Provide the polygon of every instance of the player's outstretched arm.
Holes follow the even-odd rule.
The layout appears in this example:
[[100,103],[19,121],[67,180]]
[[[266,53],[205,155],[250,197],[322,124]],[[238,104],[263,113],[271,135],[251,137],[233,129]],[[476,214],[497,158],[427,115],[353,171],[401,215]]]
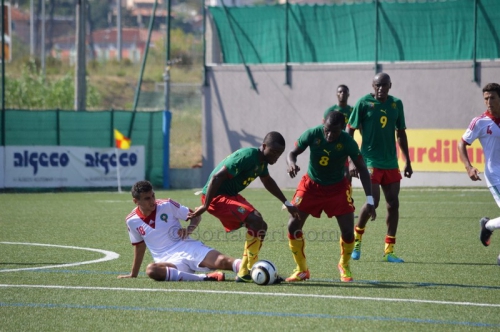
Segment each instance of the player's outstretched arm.
[[287,158],[287,166],[288,164],[287,171],[288,175],[289,174],[290,178],[294,178],[298,173],[300,171],[300,167],[296,165],[298,154],[299,156],[305,150],[297,147],[296,146],[293,150],[288,153]]
[[407,137],[406,132],[405,130],[397,130],[396,134],[397,136],[397,141],[401,151],[405,159],[404,177],[411,178],[413,172],[412,168],[411,163],[408,146],[408,141]]
[[188,213],[188,218],[194,218],[202,215],[206,211],[207,211],[210,204],[214,197],[215,197],[218,190],[221,186],[224,181],[229,178],[229,173],[226,167],[224,166],[215,174],[214,174],[210,180],[205,197],[205,201],[204,205],[197,207],[194,212]]
[[191,235],[198,226],[201,221],[201,216],[197,216],[192,218],[188,217],[188,219],[190,222],[190,223],[186,228],[182,228],[178,230],[178,236],[183,240],[184,240],[190,235]]
[[269,176],[261,176],[260,178],[264,186],[270,193],[281,201],[287,209],[290,214],[295,217],[299,219],[300,219],[299,212],[297,208],[288,201],[272,177],[268,175]]
[[[354,162],[349,157],[349,174],[352,178],[353,177],[359,178],[359,175],[357,167],[356,167]],[[346,131],[350,136],[354,138],[354,134],[356,129],[351,127],[348,125],[346,129]]]
[[372,188],[370,175],[364,160],[360,154],[359,157],[352,160],[353,163],[358,171],[360,180],[362,184],[365,194],[367,198],[366,207],[367,205],[367,210],[370,216],[372,221],[376,219],[376,212],[372,192]]
[[134,246],[134,255],[131,273],[127,275],[120,275],[116,278],[135,278],[138,276],[146,250],[146,246],[145,242],[142,242]]
[[472,181],[481,181],[481,179],[479,176],[479,170],[475,167],[472,166],[468,156],[467,149],[468,144],[465,141],[461,140],[460,141],[458,145],[458,149],[461,161],[462,161],[468,174],[468,175]]

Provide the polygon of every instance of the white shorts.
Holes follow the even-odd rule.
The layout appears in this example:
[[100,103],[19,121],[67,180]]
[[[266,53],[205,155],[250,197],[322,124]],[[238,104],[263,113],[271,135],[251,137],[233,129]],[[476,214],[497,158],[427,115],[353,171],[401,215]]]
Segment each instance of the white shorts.
[[495,200],[498,206],[500,207],[500,185],[498,186],[493,186],[489,187],[490,192],[492,193],[493,197]]
[[179,271],[191,273],[196,272],[201,272],[210,271],[209,268],[199,266],[210,251],[215,250],[212,248],[207,246],[200,241],[192,240],[186,240],[188,241],[183,241],[172,250],[170,250],[171,254],[167,252],[164,256],[157,259],[156,262],[167,262],[175,265]]

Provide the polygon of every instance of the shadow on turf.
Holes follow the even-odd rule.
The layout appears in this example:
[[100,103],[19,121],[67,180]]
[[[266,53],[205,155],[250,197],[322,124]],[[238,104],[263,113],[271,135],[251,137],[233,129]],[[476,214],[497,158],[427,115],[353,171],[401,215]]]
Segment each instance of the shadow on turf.
[[368,283],[368,286],[379,288],[407,288],[403,285],[396,285],[392,283],[386,283],[382,284],[378,283],[374,283],[358,282],[358,281],[347,283],[342,282],[338,281],[328,280],[323,281],[311,280],[302,282],[282,283],[282,285],[293,287],[332,287],[337,288],[341,287],[358,288],[366,288]]
[[[278,287],[282,286],[287,287],[341,287],[361,287],[388,288],[411,288],[436,287],[446,287],[487,289],[496,290],[500,290],[500,286],[467,285],[463,284],[449,284],[435,283],[413,282],[380,281],[374,280],[359,280],[355,279],[354,282],[348,283],[344,283],[337,279],[313,279],[301,282],[283,282],[279,284],[263,286],[258,287]],[[102,274],[126,274],[127,272],[106,271],[86,270],[48,270],[40,269],[38,270],[32,270],[31,273],[63,273],[86,274],[91,274],[95,275]],[[229,273],[226,276],[226,282],[234,282],[234,276]],[[239,283],[242,285],[256,285],[252,283]],[[140,276],[145,276],[145,272],[140,272]],[[30,263],[22,263],[26,265]]]
[[431,264],[438,265],[455,265],[476,266],[494,266],[499,265],[495,262],[489,263],[467,262],[439,262],[417,261],[407,261],[406,259],[404,263],[388,263],[384,261],[380,260],[363,260],[363,263],[376,263],[389,264],[395,266],[401,266],[413,264],[423,264],[427,265]]
[[411,262],[405,261],[404,265],[411,264],[422,264],[429,265],[427,264],[444,265],[453,265],[480,266],[493,266],[498,264],[493,263],[489,263],[461,262],[462,263],[454,262]]
[[297,282],[289,283],[285,282],[281,285],[293,286],[331,287],[360,287],[367,288],[365,287],[384,288],[412,288],[435,287],[447,287],[470,288],[478,288],[485,289],[500,290],[500,286],[467,285],[459,284],[426,283],[410,282],[373,281],[365,280],[356,280],[350,283],[346,283],[335,280],[313,280],[315,279],[301,282]]

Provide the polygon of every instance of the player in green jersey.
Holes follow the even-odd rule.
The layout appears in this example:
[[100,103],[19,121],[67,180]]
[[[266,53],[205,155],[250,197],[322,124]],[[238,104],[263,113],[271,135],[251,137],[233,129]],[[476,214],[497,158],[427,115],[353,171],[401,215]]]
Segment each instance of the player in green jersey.
[[[350,94],[349,89],[346,85],[342,84],[337,87],[337,91],[336,95],[339,103],[332,106],[325,111],[323,117],[323,123],[324,123],[328,114],[333,111],[338,111],[344,114],[345,118],[345,123],[342,130],[345,130],[351,113],[352,113],[352,107],[348,103],[348,99]],[[346,160],[345,175],[349,182],[352,183],[352,178],[350,175],[348,166],[350,161]]]
[[340,245],[341,251],[341,257],[338,265],[341,281],[346,282],[352,281],[352,275],[350,270],[349,263],[354,245],[354,207],[352,199],[352,189],[344,174],[345,163],[348,156],[358,168],[361,180],[367,199],[367,214],[371,216],[373,221],[376,217],[369,174],[357,144],[343,129],[345,118],[341,112],[333,111],[328,114],[324,124],[308,129],[299,137],[293,150],[289,152],[287,160],[289,176],[294,178],[301,169],[296,163],[297,157],[309,147],[310,155],[308,170],[301,180],[297,188],[292,201],[299,211],[297,216],[291,215],[288,224],[288,231],[289,245],[297,266],[293,274],[286,281],[291,282],[302,281],[310,278],[310,274],[307,264],[305,253],[305,241],[302,230],[306,219],[310,215],[319,218],[324,211],[329,218],[335,216],[341,231]]
[[[406,126],[402,101],[388,94],[392,84],[389,75],[385,73],[379,73],[374,77],[372,85],[374,93],[366,95],[358,100],[351,115],[347,128],[348,133],[353,136],[356,129],[360,130],[362,138],[361,152],[370,171],[375,208],[380,204],[380,186],[385,196],[387,211],[386,219],[387,229],[385,240],[384,260],[388,262],[401,263],[405,261],[394,254],[399,216],[399,200],[400,182],[402,178],[399,170],[396,147],[396,137],[405,161],[404,176],[410,178],[413,173],[409,156]],[[361,210],[355,230],[355,246],[351,258],[358,260],[361,254],[361,242],[369,216],[366,203]],[[354,164],[349,169],[352,176],[359,176]]]
[[338,103],[330,107],[324,112],[323,119],[323,124],[328,114],[333,111],[339,111],[344,114],[345,118],[345,123],[343,129],[345,130],[349,118],[352,111],[352,107],[348,103],[349,93],[349,89],[346,85],[342,84],[337,87],[336,96],[337,94]]
[[202,205],[189,215],[190,218],[196,217],[207,211],[220,220],[227,232],[243,227],[247,228],[246,240],[241,264],[236,278],[236,282],[252,282],[249,270],[258,259],[258,255],[267,230],[267,224],[260,213],[243,197],[239,193],[258,177],[269,192],[281,201],[292,215],[297,215],[298,211],[286,198],[268,171],[268,165],[273,165],[279,158],[285,150],[285,140],[279,132],[271,132],[266,135],[262,144],[259,148],[243,148],[236,151],[220,162],[212,172],[202,191]]

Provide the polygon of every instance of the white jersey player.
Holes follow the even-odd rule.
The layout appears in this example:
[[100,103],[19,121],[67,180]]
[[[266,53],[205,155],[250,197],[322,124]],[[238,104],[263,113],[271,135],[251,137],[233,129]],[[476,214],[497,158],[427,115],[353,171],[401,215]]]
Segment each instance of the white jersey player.
[[[493,196],[498,206],[500,207],[500,85],[496,83],[489,83],[483,89],[483,96],[487,109],[482,115],[473,119],[468,128],[463,135],[458,147],[460,156],[463,163],[471,180],[476,181],[481,180],[478,169],[472,165],[467,153],[467,146],[472,144],[478,138],[482,146],[485,158],[485,170],[484,175],[486,180],[486,184]],[[480,239],[484,246],[488,246],[490,242],[490,238],[494,229],[500,228],[500,217],[493,219],[484,216],[480,221]]]
[[207,274],[197,274],[193,272],[204,272],[216,269],[238,271],[241,260],[224,255],[200,242],[189,237],[201,221],[201,217],[192,218],[187,228],[182,227],[180,220],[188,220],[188,208],[170,199],[162,200],[155,199],[155,195],[151,183],[147,181],[138,181],[132,188],[133,201],[138,206],[125,218],[131,242],[134,246],[134,256],[131,273],[127,275],[122,275],[117,278],[130,278],[137,277],[147,248],[151,252],[154,262],[148,265],[146,273],[150,278],[160,281],[225,281],[225,276],[221,271]]

